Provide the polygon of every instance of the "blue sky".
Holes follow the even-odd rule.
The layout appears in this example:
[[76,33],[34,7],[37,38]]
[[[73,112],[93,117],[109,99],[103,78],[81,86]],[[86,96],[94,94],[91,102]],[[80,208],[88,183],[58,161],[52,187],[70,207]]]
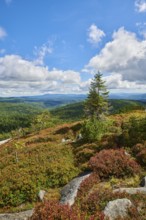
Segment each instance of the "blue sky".
[[144,92],[146,88],[146,0],[59,0],[0,0],[0,96],[10,96],[33,95],[49,93],[84,93],[88,92],[89,85],[94,75],[98,70],[102,72],[108,88],[111,92]]

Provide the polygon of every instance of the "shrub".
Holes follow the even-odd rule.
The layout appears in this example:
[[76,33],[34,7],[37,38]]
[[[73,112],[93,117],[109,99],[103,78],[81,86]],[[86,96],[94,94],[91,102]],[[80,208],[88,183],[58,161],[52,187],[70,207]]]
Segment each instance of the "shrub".
[[16,142],[10,147],[4,148],[0,152],[0,170],[1,168],[0,177],[0,208],[7,206],[17,206],[23,203],[28,202],[32,202],[37,201],[37,196],[40,189],[44,189],[60,187],[64,185],[79,173],[78,169],[74,165],[74,157],[71,149],[69,146],[55,145],[55,146],[51,143],[39,145],[33,145],[30,147],[25,146],[17,148],[17,159],[16,156],[16,145],[21,142]]
[[80,210],[78,206],[70,207],[67,205],[62,205],[55,201],[47,201],[46,203],[40,204],[35,208],[33,216],[28,220],[103,220],[102,216],[103,215],[97,212],[93,215],[87,215],[87,213]]
[[144,118],[132,117],[134,116],[130,117],[128,122],[123,122],[122,127],[121,125],[122,130],[122,134],[120,136],[119,140],[121,144],[122,145],[131,147],[136,144],[139,143],[141,143],[146,140],[146,135],[145,137],[146,129],[146,118]]
[[95,184],[99,182],[99,178],[98,175],[92,173],[91,175],[84,180],[81,184],[77,194],[77,201],[81,201],[80,202],[84,200],[88,194],[88,193],[92,188],[94,185]]
[[55,201],[48,201],[43,204],[44,205],[40,204],[36,207],[33,216],[29,219],[34,220],[65,220],[72,219],[76,220],[79,219],[79,220],[83,219],[83,216],[80,216],[79,211],[77,214],[77,210],[73,209],[70,209],[68,205],[62,205]]
[[110,149],[112,150],[103,150],[98,153],[93,157],[90,159],[89,164],[93,171],[99,175],[99,177],[104,178],[108,178],[112,176],[117,177],[131,176],[139,172],[140,170],[140,168],[138,164],[128,155],[126,155],[124,150],[114,150]]
[[111,121],[105,120],[97,120],[94,116],[94,118],[88,120],[84,122],[82,129],[82,135],[85,140],[90,142],[99,141],[100,141],[103,135],[107,132],[108,132],[109,128],[111,124]]

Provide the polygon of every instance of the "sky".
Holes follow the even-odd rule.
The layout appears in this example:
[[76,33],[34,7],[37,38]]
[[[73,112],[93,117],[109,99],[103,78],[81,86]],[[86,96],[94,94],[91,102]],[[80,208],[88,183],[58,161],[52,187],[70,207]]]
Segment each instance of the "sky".
[[103,78],[109,91],[113,93],[125,92],[134,93],[142,93],[146,91],[146,0],[0,0],[0,96],[15,96],[34,95],[52,93],[59,94],[63,93],[68,94],[83,94],[88,92],[91,81],[99,70],[103,74]]

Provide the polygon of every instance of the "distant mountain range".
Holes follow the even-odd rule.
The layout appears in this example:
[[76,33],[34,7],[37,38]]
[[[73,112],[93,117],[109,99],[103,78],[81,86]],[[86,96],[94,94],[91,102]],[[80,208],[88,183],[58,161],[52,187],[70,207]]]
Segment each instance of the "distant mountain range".
[[118,93],[116,94],[114,93],[109,95],[110,99],[120,99],[133,100],[146,101],[146,93]]
[[[31,103],[36,102],[41,104],[45,106],[46,107],[55,107],[78,102],[85,100],[85,98],[88,96],[84,94],[46,94],[44,95],[32,96],[14,97],[0,97],[0,102],[4,102],[19,103]],[[120,93],[116,93],[118,94],[112,93],[114,94],[110,94],[109,97],[111,99],[119,99],[132,100],[136,100],[146,102],[146,94]]]

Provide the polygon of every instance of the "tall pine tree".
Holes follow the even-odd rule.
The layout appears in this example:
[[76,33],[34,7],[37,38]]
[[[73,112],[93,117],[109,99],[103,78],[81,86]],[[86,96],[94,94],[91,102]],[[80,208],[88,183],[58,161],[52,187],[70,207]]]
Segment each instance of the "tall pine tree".
[[95,118],[99,120],[100,120],[107,114],[108,110],[108,96],[109,92],[107,90],[105,85],[105,81],[102,80],[102,75],[99,71],[97,74],[95,74],[94,78],[91,83],[89,90],[89,93],[85,102],[85,115],[89,118]]

